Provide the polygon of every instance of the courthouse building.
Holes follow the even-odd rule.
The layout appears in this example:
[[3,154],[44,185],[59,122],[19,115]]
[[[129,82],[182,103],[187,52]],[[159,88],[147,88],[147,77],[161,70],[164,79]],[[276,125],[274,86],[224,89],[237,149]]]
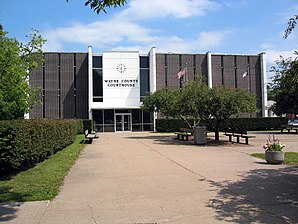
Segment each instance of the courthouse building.
[[200,54],[157,53],[154,47],[146,54],[141,54],[136,51],[106,51],[100,54],[93,52],[91,46],[86,53],[69,52],[44,52],[45,60],[44,65],[32,73],[30,80],[32,86],[42,88],[41,104],[36,104],[28,118],[68,119],[72,118],[93,119],[95,129],[102,132],[145,131],[154,131],[156,114],[144,112],[140,108],[144,96],[151,92],[165,88],[181,88],[177,73],[182,70],[186,71],[183,79],[183,84],[189,81],[194,80],[196,76],[203,75],[209,87],[213,88],[221,85],[242,88],[252,92],[256,95],[259,112],[253,116],[267,116],[266,67],[265,53],[254,55],[237,55],[215,54],[210,53]]

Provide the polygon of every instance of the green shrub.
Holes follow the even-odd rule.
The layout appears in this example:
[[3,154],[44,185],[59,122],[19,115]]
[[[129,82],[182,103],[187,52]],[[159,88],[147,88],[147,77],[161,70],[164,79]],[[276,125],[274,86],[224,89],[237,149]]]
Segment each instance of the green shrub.
[[72,143],[78,131],[78,121],[74,120],[12,120],[8,121],[0,121],[0,174],[6,174],[10,172],[25,169],[32,166],[50,156],[59,150]]
[[[231,118],[223,122],[222,121],[221,130],[222,131],[229,127],[233,128],[234,127],[239,127],[244,128],[248,130],[273,130],[278,128],[283,124],[287,124],[287,118],[283,117],[264,118],[262,117],[254,117],[250,118]],[[183,121],[179,119],[170,119],[160,118],[162,119],[157,119],[156,122],[157,131],[162,132],[173,132],[177,131],[182,127],[187,127],[185,123],[183,123]],[[207,123],[201,122],[200,125],[205,125],[209,131],[213,131],[212,127],[211,125]],[[192,119],[188,120],[190,124],[194,124]],[[211,122],[213,122],[212,119]]]
[[83,120],[79,119],[74,120],[76,121],[76,126],[77,134],[83,134],[84,130],[83,124]]

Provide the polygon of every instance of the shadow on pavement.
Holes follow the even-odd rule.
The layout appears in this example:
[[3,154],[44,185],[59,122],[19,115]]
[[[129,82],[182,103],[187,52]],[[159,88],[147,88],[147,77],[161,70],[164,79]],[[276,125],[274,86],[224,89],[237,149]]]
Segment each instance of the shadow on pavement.
[[[212,199],[208,202],[207,207],[213,208],[216,212],[216,219],[239,223],[298,223],[298,166],[292,167],[287,167],[275,170],[271,169],[259,169],[250,171],[242,180],[234,183],[223,186],[219,192],[216,198]],[[268,220],[268,217],[275,217],[274,221]]]
[[140,136],[130,136],[125,138],[130,139],[134,139],[134,140],[138,139],[142,140],[144,139],[153,140],[155,144],[174,145],[186,145],[199,147],[218,146],[235,146],[233,145],[240,146],[247,146],[246,144],[238,143],[232,143],[227,140],[221,139],[219,140],[221,141],[214,141],[214,139],[209,137],[207,139],[207,144],[203,145],[195,145],[193,139],[193,137],[188,140],[190,141],[185,141],[176,139],[174,134],[170,135],[168,134],[164,134],[166,135],[160,135]]
[[23,204],[19,202],[13,203],[2,203],[2,201],[7,200],[12,200],[17,199],[15,200],[20,200],[23,196],[18,193],[11,192],[11,189],[8,187],[0,187],[0,223],[3,222],[11,220],[15,218],[16,218],[16,213],[18,210],[18,208]]

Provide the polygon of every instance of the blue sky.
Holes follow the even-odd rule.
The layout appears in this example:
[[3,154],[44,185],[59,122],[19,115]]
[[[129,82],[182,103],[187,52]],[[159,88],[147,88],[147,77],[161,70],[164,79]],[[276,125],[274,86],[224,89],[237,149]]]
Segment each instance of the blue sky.
[[25,35],[30,33],[31,28],[37,29],[47,41],[43,51],[81,52],[85,52],[90,44],[96,54],[106,50],[138,50],[143,53],[147,53],[153,45],[157,48],[157,52],[164,53],[168,52],[177,53],[204,53],[208,51],[215,53],[238,54],[257,54],[261,52],[266,52],[269,67],[281,54],[285,57],[293,56],[293,51],[298,49],[298,27],[287,40],[282,38],[289,18],[298,13],[298,0],[292,0],[153,0],[127,0],[128,4],[124,7],[108,10],[107,14],[102,13],[98,15],[83,5],[86,0],[69,0],[68,4],[65,0],[14,0],[8,1],[0,0],[0,21],[10,37],[15,37],[19,40],[26,40]]

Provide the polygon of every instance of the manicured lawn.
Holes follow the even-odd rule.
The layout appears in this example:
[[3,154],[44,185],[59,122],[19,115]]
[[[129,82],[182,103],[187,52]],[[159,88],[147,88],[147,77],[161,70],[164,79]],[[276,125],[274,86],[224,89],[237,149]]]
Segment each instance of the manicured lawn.
[[59,187],[62,185],[64,178],[78,157],[81,151],[84,147],[84,135],[77,135],[75,141],[75,142],[64,149],[58,152],[47,160],[39,164],[33,168],[29,170],[22,172],[11,179],[7,180],[0,181],[0,202],[21,202],[26,201],[49,200],[53,199],[57,195],[59,191]]
[[[285,152],[285,159],[284,164],[293,165],[298,165],[298,153],[296,152]],[[265,154],[263,153],[253,153],[252,156],[260,158],[265,159]]]

